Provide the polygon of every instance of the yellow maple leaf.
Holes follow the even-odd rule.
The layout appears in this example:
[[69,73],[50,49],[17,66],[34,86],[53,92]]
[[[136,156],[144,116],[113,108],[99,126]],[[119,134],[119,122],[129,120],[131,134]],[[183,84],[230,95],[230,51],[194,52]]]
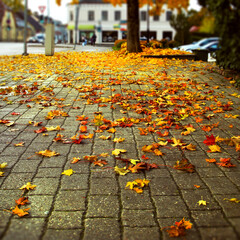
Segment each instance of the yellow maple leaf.
[[203,200],[199,200],[198,202],[199,206],[202,205],[207,205],[207,202],[206,201],[202,199]]
[[110,133],[115,133],[116,131],[116,129],[112,128],[106,131]]
[[132,163],[130,164],[136,165],[138,161],[139,163],[140,161],[141,160],[130,159],[128,160]]
[[208,146],[210,150],[207,151],[209,152],[221,152],[221,148],[217,145],[212,145]]
[[104,158],[109,156],[109,154],[107,153],[102,153],[98,156],[103,157],[104,157]]
[[154,152],[154,154],[158,156],[162,156],[163,154],[159,149],[155,149]]
[[236,199],[238,198],[234,198],[228,199],[229,198],[224,198],[223,200],[237,203],[240,203],[240,200]]
[[127,182],[126,187],[127,188],[128,186],[130,190],[131,188],[131,190],[136,186],[139,184],[135,181],[131,181],[133,182]]
[[181,139],[172,138],[173,143],[172,146],[175,147],[184,145],[185,144],[181,142]]
[[48,150],[43,150],[45,151],[40,151],[35,153],[43,156],[50,157],[59,155],[60,154],[54,151]]
[[120,154],[121,153],[123,153],[127,151],[128,150],[120,149],[116,149],[112,151],[112,155],[116,155],[116,156]]
[[101,135],[103,136],[99,136],[99,139],[106,140],[107,140],[111,139],[111,135],[107,136]]
[[50,127],[46,127],[47,131],[57,131],[64,130],[59,126],[55,126],[57,127],[51,126]]
[[7,163],[3,163],[1,164],[0,165],[0,169],[2,169],[6,167],[7,165]]
[[37,185],[32,185],[31,182],[26,182],[28,183],[24,185],[19,189],[24,190],[34,190],[32,189],[36,188]]
[[120,168],[117,166],[114,167],[115,172],[119,174],[120,175],[125,175],[129,172],[131,172],[127,169],[125,168],[127,167],[121,168]]
[[19,147],[20,146],[24,146],[25,142],[20,142],[16,144],[13,145]]
[[76,171],[71,170],[73,169],[69,169],[64,171],[63,170],[62,175],[70,176]]
[[4,172],[1,172],[0,170],[0,177],[4,176]]
[[114,138],[114,140],[113,141],[117,143],[123,142],[125,139],[126,138],[120,138],[122,137],[118,138]]

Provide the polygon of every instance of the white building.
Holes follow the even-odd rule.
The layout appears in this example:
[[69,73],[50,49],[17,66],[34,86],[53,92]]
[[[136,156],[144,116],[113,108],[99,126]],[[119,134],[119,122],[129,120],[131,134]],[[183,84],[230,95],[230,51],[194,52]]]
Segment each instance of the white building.
[[[127,8],[126,4],[122,4],[122,6],[118,6],[118,4],[115,8],[112,4],[103,2],[103,0],[80,0],[79,8],[78,25],[77,35],[75,35],[75,25],[77,12],[76,10],[78,5],[74,5],[68,4],[68,42],[70,43],[81,42],[85,36],[88,40],[95,33],[97,37],[96,43],[113,42],[118,39],[126,38],[127,22]],[[160,40],[164,38],[172,39],[175,34],[175,30],[171,27],[169,21],[172,14],[172,11],[166,9],[160,16],[149,16],[149,23],[150,37]],[[139,18],[140,16],[140,37],[147,37],[147,20],[148,16],[147,5],[146,5],[140,9]]]

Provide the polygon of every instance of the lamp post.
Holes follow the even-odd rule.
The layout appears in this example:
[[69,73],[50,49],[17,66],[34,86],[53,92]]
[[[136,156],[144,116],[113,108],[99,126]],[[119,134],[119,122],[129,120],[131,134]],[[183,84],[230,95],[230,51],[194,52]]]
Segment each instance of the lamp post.
[[27,12],[28,4],[28,0],[25,0],[24,16],[24,53],[21,55],[26,56],[28,55],[27,50],[27,19],[28,15]]
[[149,11],[149,1],[147,4],[147,43],[149,43],[150,33],[150,28],[149,30],[150,26]]
[[76,11],[75,16],[76,16],[75,23],[75,41],[73,50],[77,49],[76,48],[77,40],[78,28],[78,24],[79,12],[80,4],[80,0],[79,1],[76,7]]

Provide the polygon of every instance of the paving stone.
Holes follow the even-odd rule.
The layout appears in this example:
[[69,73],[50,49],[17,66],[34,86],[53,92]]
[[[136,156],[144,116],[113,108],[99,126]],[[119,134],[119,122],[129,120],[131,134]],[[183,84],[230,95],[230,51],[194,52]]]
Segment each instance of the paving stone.
[[123,209],[142,210],[153,209],[153,205],[152,205],[148,190],[144,190],[142,194],[139,194],[132,190],[124,190],[122,191],[121,192],[121,200]]
[[233,185],[227,177],[216,177],[214,178],[204,178],[203,180],[210,189],[213,194],[238,194],[239,192],[239,191],[235,185]]
[[240,173],[238,172],[228,172],[230,173],[226,173],[226,176],[235,184],[239,187],[240,187]]
[[111,169],[103,169],[95,168],[97,169],[93,169],[91,170],[91,174],[90,178],[92,179],[93,178],[109,178],[113,179],[111,178],[115,179],[116,177],[116,176],[115,172]]
[[47,217],[49,213],[52,206],[53,201],[53,197],[51,196],[46,196],[40,195],[42,196],[35,195],[33,195],[29,197],[30,204],[29,207],[31,208],[30,212],[30,216],[33,217]]
[[160,177],[170,177],[170,174],[168,170],[167,169],[163,169],[162,168],[158,169],[154,169],[150,171],[146,171],[145,174],[146,174],[146,178],[149,179]]
[[164,177],[161,178],[157,177],[159,178],[154,178],[150,180],[149,187],[150,187],[152,196],[165,195],[179,195],[179,192],[175,183],[172,178],[167,177],[169,178]]
[[78,162],[74,164],[73,164],[70,162],[74,159],[73,158],[69,158],[64,167],[66,169],[72,169],[76,172],[74,173],[80,173],[89,174],[90,170],[90,166],[92,164],[87,161],[88,160],[83,160]]
[[101,195],[97,195],[95,196],[90,196],[88,200],[88,205],[87,218],[92,217],[113,217],[117,218],[119,214],[119,201],[117,196],[113,196],[111,195],[107,196]]
[[124,227],[152,227],[157,225],[157,224],[154,218],[154,212],[151,210],[135,210],[123,209],[122,214],[122,222]]
[[231,202],[223,199],[228,199],[235,198],[240,199],[240,194],[237,195],[214,195],[214,196],[221,206],[225,215],[229,218],[232,217],[238,217],[239,215],[239,203]]
[[222,213],[220,210],[215,210],[211,211],[207,210],[209,211],[192,211],[192,217],[198,227],[220,227],[229,226],[228,222],[227,222]]
[[43,218],[23,218],[19,219],[13,219],[12,218],[11,223],[7,231],[2,239],[7,240],[8,240],[16,239],[16,235],[18,240],[27,240],[25,239],[37,240],[39,239],[42,233],[44,227],[45,221],[45,219]]
[[236,218],[230,218],[228,219],[234,228],[236,232],[238,235],[239,238],[240,234],[240,218],[238,217]]
[[201,168],[197,169],[197,171],[200,176],[200,177],[204,178],[213,177],[223,177],[224,175],[224,173],[217,167],[213,168]]
[[38,168],[38,169],[37,173],[35,177],[38,178],[42,178],[55,177],[59,178],[60,175],[61,177],[62,169],[63,168]]
[[73,240],[79,240],[80,235],[82,230],[75,229],[73,230],[69,229],[65,230],[62,230],[48,229],[45,234],[43,238],[43,240],[57,240],[55,239],[62,240],[70,239]]
[[85,190],[81,190],[79,191],[76,190],[72,191],[60,191],[57,196],[54,206],[54,210],[57,211],[70,211],[85,210],[86,206],[86,199],[87,191]]
[[81,211],[73,211],[69,212],[63,211],[53,211],[50,217],[49,216],[48,228],[57,229],[75,229],[82,228],[82,218],[83,212]]
[[[3,228],[3,229],[8,225],[8,221],[9,222],[11,217],[12,217],[11,213],[4,211],[0,211],[0,229]],[[4,208],[6,207],[2,208],[1,206],[1,209],[5,209],[8,210],[6,209],[10,210],[10,208]],[[1,233],[1,229],[0,231]]]
[[[209,191],[210,190],[198,188],[200,189],[190,190],[183,190],[181,191],[185,202],[190,210],[214,210],[218,209],[220,210],[221,208],[217,202],[214,199]],[[207,205],[199,205],[198,201],[203,200],[207,202]]]
[[137,240],[135,239],[142,240],[146,240],[144,239],[152,240],[161,239],[160,237],[160,233],[158,228],[156,227],[147,228],[141,227],[124,227],[123,234],[123,239],[130,240]]
[[230,227],[221,227],[221,229],[217,228],[199,228],[199,229],[202,239],[210,240],[214,239],[221,240],[235,240],[239,239],[232,228]]
[[195,189],[197,188],[193,185],[198,185],[202,187],[200,188],[206,188],[206,186],[205,184],[197,174],[198,173],[189,173],[183,172],[180,172],[173,174],[173,177],[176,183],[180,189]]
[[65,165],[66,161],[66,157],[62,156],[55,156],[57,157],[52,157],[50,158],[44,157],[40,165],[41,168],[49,168],[47,167],[54,168],[61,168]]
[[108,178],[92,178],[90,183],[91,185],[90,190],[90,194],[92,195],[96,194],[101,195],[99,194],[107,195],[109,194],[113,195],[117,195],[119,189],[118,188],[117,182],[116,179]]
[[186,204],[183,201],[180,196],[153,196],[154,204],[155,202],[157,217],[159,218],[168,217],[185,217],[187,218],[189,214],[187,208]]
[[21,160],[19,161],[18,161],[16,165],[13,167],[12,172],[20,172],[22,173],[33,172],[35,173],[38,167],[39,163],[37,161],[31,160],[26,161],[22,160]]
[[[85,229],[84,233],[83,240],[87,240],[91,239],[98,240],[108,239],[115,240],[119,240],[121,239],[120,226],[118,219],[110,218],[96,218],[90,219],[92,218],[87,218],[85,221]],[[107,232],[106,230],[107,228]]]
[[89,185],[88,181],[89,175],[87,174],[78,174],[74,173],[73,175],[69,176],[67,176],[63,175],[61,179],[61,190],[81,190],[88,189],[88,185]]
[[1,188],[4,189],[18,189],[28,182],[30,182],[34,175],[34,173],[11,173],[6,179]]
[[59,179],[55,178],[34,178],[32,184],[37,185],[37,186],[33,191],[29,192],[29,195],[55,195],[56,192],[58,187],[59,181]]

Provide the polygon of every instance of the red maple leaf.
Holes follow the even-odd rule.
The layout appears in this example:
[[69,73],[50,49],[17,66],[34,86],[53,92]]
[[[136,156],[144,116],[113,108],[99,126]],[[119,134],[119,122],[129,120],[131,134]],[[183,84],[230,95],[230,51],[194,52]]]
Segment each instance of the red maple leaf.
[[203,142],[204,144],[208,146],[211,145],[215,145],[216,144],[215,140],[215,136],[214,138],[213,134],[210,136],[206,136],[206,138]]

